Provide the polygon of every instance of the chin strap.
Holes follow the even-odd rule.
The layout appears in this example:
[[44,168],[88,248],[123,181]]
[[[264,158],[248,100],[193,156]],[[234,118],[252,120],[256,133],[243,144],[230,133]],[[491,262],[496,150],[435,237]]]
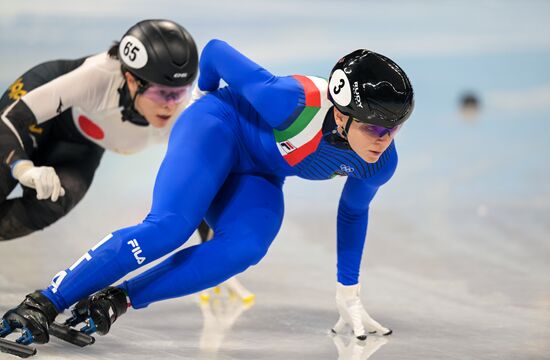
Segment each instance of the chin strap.
[[146,86],[140,85],[137,90],[133,97],[130,96],[130,93],[126,83],[118,90],[120,98],[119,104],[122,108],[121,112],[123,121],[128,121],[136,125],[141,126],[149,126],[149,122],[137,111],[135,107],[135,103],[137,96],[145,92],[147,88]]
[[342,135],[347,141],[349,130],[351,126],[353,119],[351,116],[348,116],[348,119],[345,125],[346,126],[342,128]]
[[348,132],[351,125],[351,123],[348,118],[348,122],[342,127],[336,122],[336,118],[334,113],[331,108],[325,117],[322,128],[323,134],[323,138],[331,145],[341,149],[348,150],[352,150],[347,139]]

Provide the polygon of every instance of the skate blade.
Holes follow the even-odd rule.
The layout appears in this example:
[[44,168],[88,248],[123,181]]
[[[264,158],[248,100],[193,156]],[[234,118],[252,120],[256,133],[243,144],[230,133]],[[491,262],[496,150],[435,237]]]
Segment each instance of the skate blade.
[[25,345],[19,344],[15,342],[8,340],[4,339],[0,339],[0,352],[2,352],[20,357],[21,358],[27,358],[35,355],[37,352],[35,348]]
[[91,345],[95,342],[95,338],[89,335],[83,333],[77,330],[71,328],[65,325],[62,325],[54,322],[49,329],[49,334],[64,341],[68,342],[79,347],[83,347]]

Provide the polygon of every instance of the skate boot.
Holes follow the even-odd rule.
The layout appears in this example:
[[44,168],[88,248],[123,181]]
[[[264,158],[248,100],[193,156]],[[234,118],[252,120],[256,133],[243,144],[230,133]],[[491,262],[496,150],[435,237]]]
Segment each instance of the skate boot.
[[226,287],[231,296],[235,296],[245,303],[253,303],[255,299],[255,295],[246,288],[241,284],[237,277],[232,277],[224,282],[222,285]]
[[4,315],[0,324],[0,337],[4,338],[16,330],[21,331],[22,335],[15,341],[19,344],[28,345],[32,343],[43,344],[47,343],[50,337],[48,331],[50,326],[54,321],[58,314],[58,312],[52,302],[39,291],[28,294],[23,302],[15,308],[10,310]]
[[121,288],[113,287],[109,287],[94,294],[89,297],[78,302],[72,311],[72,317],[66,320],[65,325],[73,327],[80,323],[85,323],[85,325],[80,331],[89,335],[95,333],[101,335],[105,335],[109,332],[112,325],[118,318],[126,312],[130,304],[127,294]]
[[[0,322],[0,351],[24,358],[35,355],[37,350],[28,346],[31,343],[44,344],[50,340],[49,328],[59,313],[51,301],[38,290],[31,294],[27,295],[24,301],[15,308],[8,311],[2,318]],[[15,331],[23,333],[15,342],[4,338]]]
[[235,276],[212,288],[201,291],[199,295],[200,302],[208,302],[211,298],[211,293],[218,297],[223,295],[223,289],[225,289],[229,297],[237,298],[245,304],[253,304],[255,300],[255,295],[242,285],[236,276]]

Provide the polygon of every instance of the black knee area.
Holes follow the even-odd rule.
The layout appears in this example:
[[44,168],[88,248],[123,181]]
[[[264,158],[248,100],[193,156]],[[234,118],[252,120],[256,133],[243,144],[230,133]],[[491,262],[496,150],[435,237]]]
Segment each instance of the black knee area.
[[28,229],[34,231],[41,230],[57,221],[64,216],[75,206],[78,201],[75,201],[74,194],[71,194],[71,189],[65,188],[65,196],[59,197],[55,203],[49,199],[41,200],[36,199],[36,191],[33,189],[25,189],[24,191],[23,202],[25,203],[24,210],[27,210],[27,220],[25,224]]
[[203,220],[202,220],[197,229],[201,239],[202,244],[203,243],[209,240],[213,234],[213,233],[211,229],[207,223]]

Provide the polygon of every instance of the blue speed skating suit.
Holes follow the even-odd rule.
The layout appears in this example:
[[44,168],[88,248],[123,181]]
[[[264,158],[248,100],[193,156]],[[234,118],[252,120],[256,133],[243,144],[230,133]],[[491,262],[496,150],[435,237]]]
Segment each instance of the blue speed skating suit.
[[[178,251],[158,265],[120,285],[126,290],[134,308],[142,308],[153,302],[189,294],[214,286],[257,263],[263,258],[280,228],[284,211],[282,185],[286,176],[296,176],[311,180],[323,180],[338,176],[348,176],[340,200],[337,219],[338,281],[345,285],[357,284],[368,219],[369,204],[379,187],[391,179],[397,164],[397,155],[393,142],[376,163],[367,163],[351,150],[346,142],[336,134],[333,108],[327,94],[328,82],[321,78],[299,75],[278,77],[256,64],[223,41],[211,40],[204,49],[200,61],[199,89],[210,93],[202,97],[181,114],[172,131],[166,155],[156,178],[151,211],[142,223],[113,232],[87,252],[68,269],[57,274],[44,293],[61,310],[94,292],[114,283],[128,273],[176,249],[186,242],[204,217],[216,234],[211,241]],[[218,89],[221,78],[229,85]]]

